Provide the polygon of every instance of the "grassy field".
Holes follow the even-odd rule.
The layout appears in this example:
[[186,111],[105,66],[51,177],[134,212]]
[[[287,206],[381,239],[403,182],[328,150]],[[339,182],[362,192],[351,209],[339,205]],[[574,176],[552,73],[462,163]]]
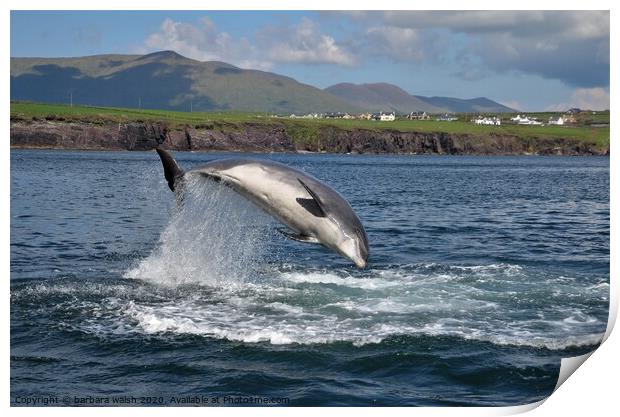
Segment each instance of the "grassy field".
[[[309,138],[317,136],[320,128],[330,126],[348,130],[355,129],[381,130],[386,129],[407,132],[423,132],[484,135],[492,134],[516,136],[526,138],[547,137],[576,139],[602,147],[609,146],[610,130],[608,125],[603,127],[593,127],[585,125],[575,126],[522,126],[505,124],[501,126],[484,126],[465,121],[442,122],[433,120],[398,120],[391,122],[360,120],[330,119],[292,119],[284,117],[273,117],[267,114],[232,112],[178,112],[174,111],[99,107],[59,105],[15,102],[11,104],[11,118],[27,120],[38,119],[77,121],[87,121],[93,123],[99,123],[143,121],[155,121],[167,123],[173,130],[188,125],[200,128],[234,129],[245,123],[282,124],[292,136]],[[609,112],[594,116],[598,123],[609,121]]]

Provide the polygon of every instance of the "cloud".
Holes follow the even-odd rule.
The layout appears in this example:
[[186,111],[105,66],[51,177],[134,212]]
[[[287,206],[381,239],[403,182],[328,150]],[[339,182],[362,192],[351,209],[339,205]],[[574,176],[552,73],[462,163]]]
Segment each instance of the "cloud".
[[[382,33],[404,34],[406,30],[416,33],[419,40],[417,54],[412,54],[407,49],[403,49],[402,60],[410,59],[413,63],[423,59],[451,63],[455,68],[454,74],[465,79],[476,79],[488,72],[503,73],[517,72],[559,80],[568,85],[581,88],[604,87],[609,85],[610,16],[608,11],[387,11],[383,12],[348,12],[326,13],[330,17],[341,16],[364,28],[381,28]],[[382,50],[373,50],[369,52],[390,57],[394,56],[394,48],[389,47]],[[429,33],[442,40],[428,43]]]
[[278,63],[329,64],[348,66],[354,65],[356,61],[353,55],[332,37],[322,33],[318,24],[307,18],[303,18],[297,25],[266,26],[260,29],[251,40],[245,37],[235,37],[226,32],[219,31],[211,19],[204,16],[197,25],[165,19],[157,32],[149,35],[144,44],[152,50],[173,50],[187,57],[203,61],[219,60],[245,68],[269,70]]
[[313,21],[304,17],[299,24],[290,26],[269,26],[261,30],[257,35],[258,42],[263,47],[271,61],[285,63],[324,64],[333,64],[347,66],[356,65],[356,60],[353,54],[331,36],[321,33],[319,25]]
[[[271,70],[279,64],[333,65],[349,67],[383,59],[400,64],[425,65],[449,70],[452,75],[466,81],[477,81],[499,74],[524,74],[560,81],[570,87],[585,89],[609,86],[610,70],[610,23],[608,11],[350,11],[346,12],[321,12],[318,21],[305,17],[295,23],[281,23],[260,27],[249,37],[239,37],[218,29],[212,20],[206,17],[197,23],[181,22],[165,19],[158,31],[147,38],[145,44],[149,49],[171,49],[189,57],[200,60],[221,60],[241,67]],[[337,28],[337,36],[324,32],[320,22]]]
[[571,86],[588,88],[609,85],[609,38],[593,41],[589,39],[583,40],[568,40],[559,36],[548,35],[541,39],[529,37],[517,37],[508,32],[480,38],[478,42],[473,48],[474,53],[480,58],[482,64],[495,71],[502,73],[517,71],[526,74],[531,74],[551,79],[557,79]]
[[204,16],[197,25],[165,19],[160,26],[159,31],[148,36],[145,42],[146,46],[152,50],[173,50],[184,56],[201,61],[221,60],[245,68],[270,69],[273,64],[260,58],[255,46],[245,37],[235,38],[226,32],[219,32],[212,20]]
[[376,54],[382,54],[390,57],[398,62],[408,61],[415,62],[420,62],[425,58],[425,54],[421,38],[418,30],[409,28],[405,28],[390,26],[372,26],[366,30],[365,34],[366,42],[366,52],[370,52]]
[[552,111],[564,111],[571,108],[576,108],[592,110],[605,110],[610,108],[610,94],[608,90],[604,88],[579,88],[574,91],[567,102],[561,103],[550,106],[545,110]]
[[456,33],[477,34],[489,34],[501,32],[509,32],[517,36],[529,36],[538,37],[545,34],[561,34],[568,39],[597,39],[609,37],[609,11],[376,11],[365,12],[335,12],[359,21],[370,20],[392,26],[422,29],[437,28],[446,29]]

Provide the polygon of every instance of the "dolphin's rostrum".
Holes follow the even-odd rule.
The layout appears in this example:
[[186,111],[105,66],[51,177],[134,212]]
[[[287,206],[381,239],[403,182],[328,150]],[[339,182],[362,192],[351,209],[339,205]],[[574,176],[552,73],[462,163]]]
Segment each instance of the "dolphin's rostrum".
[[311,175],[277,162],[253,159],[227,159],[215,160],[186,172],[179,168],[171,153],[157,147],[157,152],[162,160],[165,177],[171,190],[180,193],[184,179],[194,175],[200,175],[216,181],[220,181],[251,201],[290,229],[282,231],[284,235],[294,240],[311,243],[318,243],[339,253],[362,269],[367,265],[369,254],[367,235],[361,222],[349,204],[340,194]]

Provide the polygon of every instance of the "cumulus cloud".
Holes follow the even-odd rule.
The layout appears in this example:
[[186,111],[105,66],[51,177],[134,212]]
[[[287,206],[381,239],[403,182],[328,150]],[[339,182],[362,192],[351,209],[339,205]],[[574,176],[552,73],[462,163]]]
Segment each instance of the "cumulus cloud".
[[579,88],[574,91],[568,101],[550,106],[545,110],[552,111],[564,111],[571,108],[576,108],[594,110],[606,110],[610,108],[610,94],[608,90],[604,88]]
[[307,18],[303,18],[297,25],[268,26],[259,30],[251,40],[244,37],[235,37],[225,31],[219,31],[211,19],[205,17],[197,24],[182,22],[165,19],[157,32],[152,34],[146,39],[145,44],[148,48],[161,50],[165,49],[173,50],[185,56],[202,61],[219,60],[245,68],[262,69],[270,69],[277,63],[333,64],[349,66],[355,64],[355,57],[332,37],[322,33],[318,24]]
[[267,53],[271,61],[278,62],[316,64],[332,64],[350,66],[356,63],[354,56],[344,46],[339,44],[334,38],[321,32],[318,24],[307,18],[303,18],[299,24],[290,26],[269,26],[261,30],[257,35],[258,42]]
[[[385,34],[408,30],[420,37],[432,32],[451,44],[444,48],[438,48],[436,43],[418,42],[420,50],[410,58],[419,61],[421,57],[453,61],[453,65],[458,68],[454,73],[466,79],[472,79],[489,70],[500,73],[519,72],[559,80],[569,85],[584,88],[609,86],[609,47],[610,23],[608,11],[387,11],[383,12],[343,12],[337,16],[344,16],[360,25],[371,28],[380,26]],[[394,52],[391,48],[370,51],[392,57]],[[403,48],[403,59],[411,54]]]
[[[349,12],[322,12],[328,19],[313,20],[306,17],[295,23],[284,23],[257,28],[255,33],[247,38],[235,36],[221,30],[207,17],[196,23],[181,22],[165,19],[158,31],[147,38],[144,44],[150,49],[171,49],[189,57],[201,60],[221,60],[244,68],[271,69],[280,63],[317,64],[353,66],[379,59],[387,59],[397,63],[426,64],[449,69],[452,75],[467,81],[477,81],[495,74],[508,74],[517,73],[558,80],[574,88],[587,89],[609,86],[610,24],[609,11],[375,11]],[[339,26],[338,37],[324,31],[320,22]]]
[[159,31],[150,35],[145,42],[148,48],[159,50],[173,50],[184,56],[201,61],[219,60],[246,68],[267,69],[271,68],[271,63],[258,58],[256,47],[250,43],[248,39],[243,37],[235,38],[226,32],[219,32],[212,20],[204,16],[197,25],[165,19],[160,26]]

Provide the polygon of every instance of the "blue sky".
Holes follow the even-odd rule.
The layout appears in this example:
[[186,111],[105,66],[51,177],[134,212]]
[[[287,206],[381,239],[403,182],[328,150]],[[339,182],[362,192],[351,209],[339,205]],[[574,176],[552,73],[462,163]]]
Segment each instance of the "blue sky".
[[194,59],[224,61],[241,67],[272,71],[321,88],[341,82],[387,82],[395,84],[412,94],[469,98],[484,96],[521,110],[559,110],[570,107],[601,109],[609,107],[609,12],[591,11],[544,12],[540,11],[454,12],[402,11],[398,12],[208,11],[11,11],[11,56],[59,57],[114,53],[138,54],[169,49]]

